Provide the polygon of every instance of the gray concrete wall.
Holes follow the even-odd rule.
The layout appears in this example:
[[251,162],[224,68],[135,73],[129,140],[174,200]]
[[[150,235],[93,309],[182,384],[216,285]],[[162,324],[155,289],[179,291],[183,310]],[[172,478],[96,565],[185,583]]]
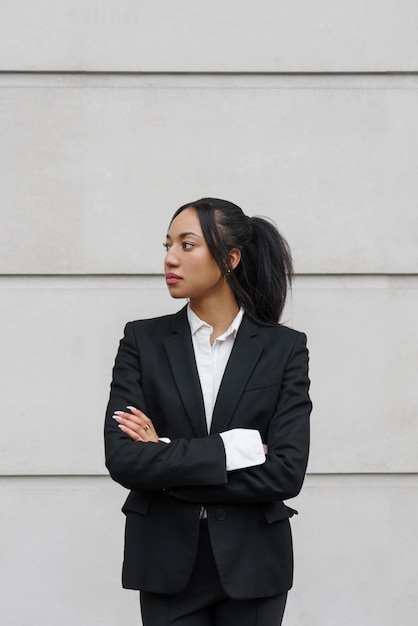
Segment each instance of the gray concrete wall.
[[311,354],[313,443],[306,486],[294,504],[301,514],[293,522],[297,571],[284,622],[285,626],[414,626],[417,610],[416,580],[418,504],[418,390],[415,378],[418,358],[418,117],[418,4],[413,0],[291,1],[171,2],[6,0],[0,4],[0,318],[3,330],[0,355],[2,435],[0,439],[0,569],[2,622],[12,625],[110,626],[140,623],[137,594],[120,589],[124,490],[110,481],[103,466],[102,425],[114,355],[125,321],[177,310],[181,304],[168,298],[162,277],[163,241],[167,221],[179,204],[204,195],[223,196],[240,204],[247,213],[272,216],[292,245],[297,273],[294,291],[284,315],[286,323],[307,332]]

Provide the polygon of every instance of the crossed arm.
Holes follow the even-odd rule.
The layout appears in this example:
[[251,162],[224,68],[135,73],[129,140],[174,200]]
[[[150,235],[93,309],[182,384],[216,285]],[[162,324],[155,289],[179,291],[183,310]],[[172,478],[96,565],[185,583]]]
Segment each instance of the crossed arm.
[[[220,434],[222,438],[225,448],[227,460],[227,470],[229,471],[257,465],[263,462],[268,451],[268,445],[262,442],[258,432],[253,430],[245,429],[233,429]],[[132,406],[127,406],[130,412],[116,411],[112,417],[116,420],[120,429],[134,441],[171,443],[168,438],[159,438],[151,419],[140,410]]]
[[[308,394],[307,355],[304,341],[298,338],[283,379],[279,402],[271,419],[266,439],[262,464],[227,472],[225,445],[222,436],[216,435],[192,439],[175,439],[168,445],[160,441],[159,435],[152,421],[144,412],[133,406],[125,407],[123,401],[132,395],[132,388],[141,388],[131,367],[127,369],[125,362],[116,376],[107,422],[107,465],[112,476],[116,481],[130,489],[166,489],[174,496],[185,500],[208,503],[215,502],[265,501],[290,498],[297,494],[302,484],[306,468],[309,443],[309,415],[311,406]],[[140,406],[145,405],[143,396],[138,392],[137,400]]]

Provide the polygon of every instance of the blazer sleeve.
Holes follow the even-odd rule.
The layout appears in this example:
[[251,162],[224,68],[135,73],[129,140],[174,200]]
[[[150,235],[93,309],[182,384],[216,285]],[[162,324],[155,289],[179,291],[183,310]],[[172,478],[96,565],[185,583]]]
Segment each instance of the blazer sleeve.
[[252,503],[288,499],[296,496],[301,489],[306,471],[309,450],[310,414],[312,406],[309,395],[308,360],[308,351],[306,347],[306,336],[302,333],[298,333],[293,349],[288,357],[277,404],[269,424],[267,441],[268,453],[264,464],[254,467],[228,473],[228,482],[224,485],[174,489],[170,491],[171,495],[184,500],[206,504],[217,503]]
[[223,444],[219,435],[190,439],[181,438],[173,440],[171,444],[147,442],[135,442],[120,429],[112,416],[115,410],[123,410],[129,405],[135,406],[147,413],[147,404],[141,385],[141,373],[139,353],[132,328],[132,323],[128,323],[116,357],[105,421],[105,462],[111,476],[116,482],[129,489],[142,489],[155,490],[168,489],[174,486],[217,485],[225,484],[227,479],[225,453]]

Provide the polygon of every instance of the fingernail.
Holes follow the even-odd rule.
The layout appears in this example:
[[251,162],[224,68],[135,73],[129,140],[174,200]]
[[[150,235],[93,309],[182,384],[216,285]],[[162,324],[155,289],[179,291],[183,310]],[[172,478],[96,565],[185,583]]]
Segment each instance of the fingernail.
[[123,430],[125,429],[125,426],[121,424],[118,424],[118,427]]
[[118,420],[122,419],[120,416],[115,414],[115,415],[112,416],[113,419]]
[[136,410],[137,410],[135,407],[131,406],[127,406],[127,408],[131,410],[131,409]]

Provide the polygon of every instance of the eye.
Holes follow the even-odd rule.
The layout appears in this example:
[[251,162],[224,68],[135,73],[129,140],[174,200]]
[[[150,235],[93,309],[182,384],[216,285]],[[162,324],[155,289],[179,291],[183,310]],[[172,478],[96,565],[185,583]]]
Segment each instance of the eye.
[[[190,250],[196,245],[190,242],[182,242],[181,245],[183,250],[188,251],[186,250]],[[172,245],[172,243],[168,243],[166,242],[162,244],[166,251],[167,252],[169,251]]]

